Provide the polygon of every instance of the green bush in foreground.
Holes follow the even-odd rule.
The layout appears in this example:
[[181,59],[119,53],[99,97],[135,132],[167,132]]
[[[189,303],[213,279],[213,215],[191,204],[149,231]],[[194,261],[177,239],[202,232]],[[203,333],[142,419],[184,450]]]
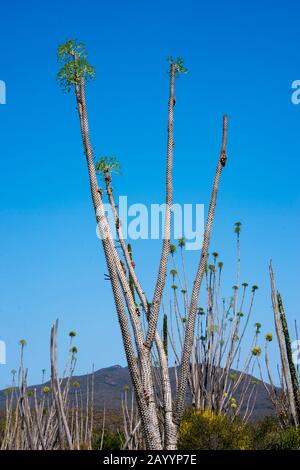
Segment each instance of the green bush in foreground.
[[265,417],[264,419],[258,422],[249,424],[249,430],[251,434],[252,446],[252,450],[300,450],[300,428],[291,427],[283,429],[279,426],[279,423],[276,417]]
[[251,435],[252,447],[253,450],[272,450],[277,442],[280,435],[280,430],[279,426],[278,421],[275,417],[264,417],[261,421],[253,422],[248,425],[249,431]]
[[224,415],[214,413],[208,410],[190,410],[185,413],[184,418],[180,426],[178,448],[188,450],[247,450],[251,449],[251,436],[247,427],[240,422],[231,420]]
[[272,450],[300,450],[300,432],[299,428],[296,428],[292,427],[281,431],[275,440]]
[[179,449],[190,450],[300,450],[300,429],[293,427],[281,429],[276,417],[266,417],[262,420],[258,422],[253,422],[246,425],[237,420],[233,421],[224,415],[214,413],[208,410],[203,411],[199,410],[190,410],[185,413],[179,432]]
[[96,450],[120,450],[122,445],[122,439],[123,437],[121,433],[107,430],[105,430],[103,438],[102,446],[101,448],[102,434],[102,430],[98,430],[98,432],[95,432],[93,436],[92,448]]

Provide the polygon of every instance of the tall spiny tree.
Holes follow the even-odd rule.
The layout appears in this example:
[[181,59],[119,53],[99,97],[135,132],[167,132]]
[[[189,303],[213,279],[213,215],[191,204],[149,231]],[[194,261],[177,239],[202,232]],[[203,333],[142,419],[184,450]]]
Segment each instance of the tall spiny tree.
[[[106,169],[105,181],[108,197],[114,218],[120,243],[129,274],[139,298],[149,326],[144,334],[140,317],[136,314],[137,306],[119,255],[115,247],[110,227],[104,209],[102,190],[98,184],[89,132],[87,108],[85,96],[85,82],[95,76],[95,70],[88,62],[83,43],[70,40],[58,48],[58,57],[64,63],[58,74],[58,78],[65,90],[69,91],[74,88],[87,166],[93,204],[110,278],[126,356],[135,392],[144,437],[147,449],[176,449],[178,427],[182,417],[184,400],[188,379],[189,364],[193,343],[195,316],[209,242],[221,172],[226,162],[227,116],[224,117],[222,148],[217,167],[198,271],[194,286],[188,319],[181,368],[179,386],[177,391],[175,411],[173,408],[168,364],[163,342],[157,331],[158,320],[166,278],[168,258],[170,251],[171,224],[173,191],[172,184],[173,150],[174,145],[173,134],[173,114],[175,103],[175,79],[178,74],[187,72],[181,59],[174,60],[169,58],[170,87],[168,109],[168,131],[166,185],[166,210],[164,226],[164,236],[158,273],[152,302],[149,303],[137,277],[127,245],[123,241],[121,225],[110,185],[110,177]],[[158,351],[161,371],[162,402],[158,408],[152,374],[152,349],[154,342]],[[133,333],[132,338],[129,322],[130,321]],[[163,419],[159,420],[162,409]]]

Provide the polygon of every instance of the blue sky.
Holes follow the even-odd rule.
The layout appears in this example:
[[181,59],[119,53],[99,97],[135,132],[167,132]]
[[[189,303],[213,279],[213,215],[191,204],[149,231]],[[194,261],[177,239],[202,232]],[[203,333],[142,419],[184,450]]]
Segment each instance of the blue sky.
[[[223,175],[211,250],[217,250],[224,261],[225,295],[229,296],[234,282],[234,248],[233,223],[239,219],[242,223],[242,279],[259,286],[253,321],[261,321],[264,331],[273,330],[268,277],[268,260],[272,258],[290,322],[297,318],[299,297],[298,278],[299,186],[298,182],[300,107],[291,103],[291,82],[300,78],[299,39],[299,3],[278,1],[225,2],[133,0],[41,2],[28,0],[1,3],[1,50],[0,77],[7,85],[7,104],[0,106],[1,143],[0,200],[0,320],[0,338],[7,343],[7,366],[0,366],[0,387],[10,382],[10,370],[18,365],[18,340],[27,339],[26,358],[32,383],[40,380],[42,368],[49,370],[49,329],[58,316],[60,320],[60,356],[62,360],[67,349],[67,332],[76,329],[79,354],[77,373],[89,371],[94,363],[97,368],[125,362],[120,336],[109,285],[104,279],[106,269],[97,238],[75,105],[73,96],[62,93],[55,81],[57,44],[75,36],[87,44],[90,60],[97,70],[97,80],[89,85],[88,96],[92,142],[96,155],[116,155],[122,164],[122,175],[117,177],[114,186],[117,194],[128,195],[130,202],[160,203],[164,198],[164,163],[166,144],[166,120],[168,84],[166,56],[183,56],[191,74],[179,79],[176,85],[175,158],[174,177],[176,202],[207,204],[220,143],[220,127],[223,113],[228,113],[230,120],[228,162]],[[160,248],[156,241],[137,242],[135,249],[138,271],[151,296]],[[188,253],[190,280],[197,261],[197,253]]]

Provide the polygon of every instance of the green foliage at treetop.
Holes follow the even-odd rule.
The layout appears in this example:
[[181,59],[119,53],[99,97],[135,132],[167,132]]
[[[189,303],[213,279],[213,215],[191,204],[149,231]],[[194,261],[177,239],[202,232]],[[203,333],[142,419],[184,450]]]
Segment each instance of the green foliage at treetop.
[[175,66],[176,75],[181,74],[185,74],[189,73],[188,69],[185,67],[183,58],[179,57],[176,58],[178,59],[174,59],[172,58],[174,57],[170,56],[166,58],[168,59],[167,60],[171,65],[174,64]]
[[111,173],[120,174],[121,170],[121,168],[120,164],[116,158],[114,157],[101,157],[99,161],[95,163],[96,172],[99,174],[104,174],[108,171]]
[[94,79],[96,75],[95,68],[88,63],[87,59],[87,55],[84,43],[80,42],[75,39],[70,39],[59,46],[57,51],[58,61],[64,63],[57,74],[57,79],[64,91],[69,92],[73,86],[79,85],[81,79],[87,80]]

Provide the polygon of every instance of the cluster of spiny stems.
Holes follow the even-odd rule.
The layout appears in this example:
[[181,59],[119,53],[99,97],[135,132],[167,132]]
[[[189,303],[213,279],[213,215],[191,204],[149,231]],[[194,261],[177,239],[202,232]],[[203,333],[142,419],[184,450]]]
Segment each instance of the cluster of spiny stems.
[[124,436],[122,440],[122,449],[135,450],[140,450],[144,448],[144,443],[143,436],[141,432],[141,422],[138,413],[136,409],[134,397],[134,393],[131,393],[131,397],[129,402],[129,386],[125,386],[122,401],[123,426]]
[[[207,262],[205,269],[205,277],[206,299],[205,308],[199,307],[197,311],[196,328],[192,353],[189,384],[193,406],[198,409],[208,409],[216,413],[222,413],[228,415],[233,419],[238,415],[246,422],[252,414],[256,399],[256,388],[257,380],[253,378],[253,374],[255,362],[253,353],[260,329],[255,323],[255,332],[248,353],[241,349],[253,310],[254,299],[257,286],[253,286],[248,296],[249,288],[247,283],[240,284],[240,241],[241,223],[237,222],[234,227],[237,238],[237,273],[232,295],[227,305],[225,298],[221,298],[222,290],[222,274],[224,269],[223,262],[218,261],[218,253],[212,253],[212,263]],[[173,267],[170,272],[172,279],[173,298],[170,305],[168,336],[175,359],[175,373],[180,362],[180,352],[183,347],[189,301],[188,285],[186,275],[184,252],[185,240],[180,238],[178,245],[180,252],[180,268],[175,255],[177,249],[175,245],[171,245]]]
[[[173,132],[175,97],[175,81],[178,74],[186,72],[182,59],[175,61],[170,58],[169,79],[168,122],[166,172],[166,208],[164,226],[164,234],[154,293],[151,299],[147,297],[137,275],[134,262],[123,237],[122,225],[114,199],[111,184],[111,174],[109,166],[103,169],[106,188],[106,192],[113,215],[121,250],[117,250],[110,225],[105,211],[104,202],[105,193],[97,176],[93,151],[90,138],[87,105],[85,93],[86,80],[95,76],[94,68],[87,62],[87,58],[83,45],[75,41],[68,41],[59,47],[58,54],[63,65],[58,74],[59,80],[67,90],[74,89],[84,150],[86,159],[93,206],[104,253],[121,331],[124,348],[137,403],[145,447],[149,449],[176,449],[178,430],[184,410],[186,390],[190,374],[190,360],[194,342],[194,335],[200,288],[204,274],[221,173],[226,162],[227,116],[223,121],[223,133],[221,151],[218,159],[200,259],[190,299],[179,373],[177,390],[174,398],[172,395],[167,356],[162,339],[158,332],[158,324],[168,267],[171,234],[173,191],[173,177],[172,173],[174,141]],[[157,396],[154,380],[153,353],[155,348],[159,360],[161,396]]]
[[[277,367],[279,386],[276,387],[270,364],[268,345],[272,339],[270,335],[266,335],[266,339],[264,360],[269,384],[264,380],[262,368],[260,364],[261,377],[270,399],[273,404],[282,427],[294,426],[299,427],[300,423],[300,400],[299,377],[299,369],[300,347],[297,324],[295,320],[295,333],[297,340],[297,350],[293,353],[291,344],[290,334],[282,301],[281,294],[276,290],[274,274],[271,262],[269,268],[271,291],[271,296],[274,318],[275,329],[280,353],[280,363]],[[294,361],[293,354],[297,355],[298,361]],[[298,363],[297,367],[294,362]]]
[[58,450],[91,449],[92,443],[93,419],[93,374],[91,378],[91,383],[87,382],[85,404],[83,401],[78,381],[72,381],[73,374],[76,363],[76,347],[71,345],[74,332],[70,332],[70,350],[69,355],[62,378],[59,379],[57,363],[57,335],[58,321],[51,329],[50,351],[51,377],[49,382],[44,382],[44,370],[42,385],[38,387],[28,387],[28,371],[24,366],[24,348],[26,344],[25,340],[20,340],[21,352],[20,366],[18,371],[12,370],[12,386],[7,390],[6,403],[6,412],[4,433],[1,445],[1,450]]

